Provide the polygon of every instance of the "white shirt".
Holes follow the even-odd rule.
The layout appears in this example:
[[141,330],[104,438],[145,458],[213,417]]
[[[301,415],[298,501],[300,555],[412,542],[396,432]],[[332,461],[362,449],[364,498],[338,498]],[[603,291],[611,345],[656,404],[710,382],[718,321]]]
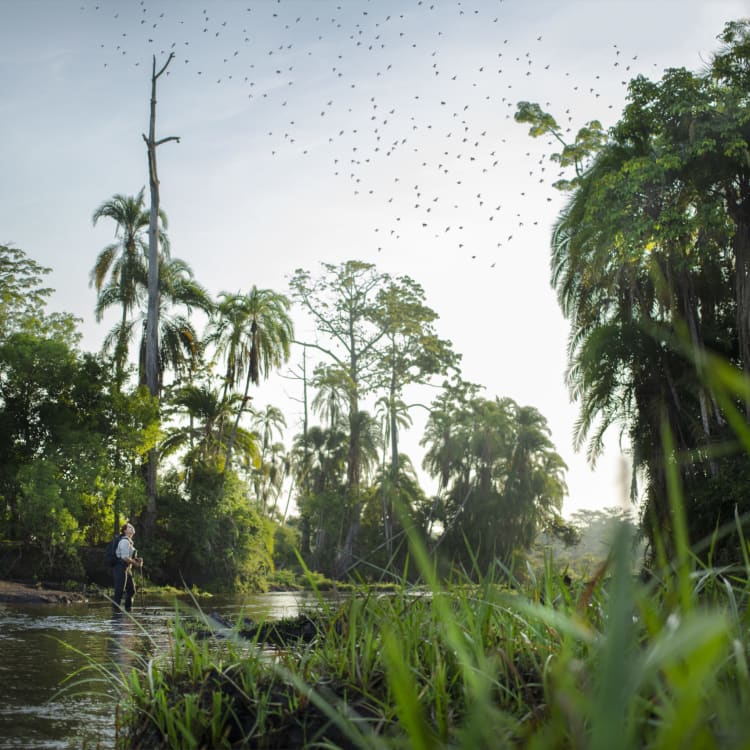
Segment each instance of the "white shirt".
[[116,557],[121,560],[132,557],[132,553],[134,549],[132,542],[125,536],[120,539],[118,543],[116,551]]

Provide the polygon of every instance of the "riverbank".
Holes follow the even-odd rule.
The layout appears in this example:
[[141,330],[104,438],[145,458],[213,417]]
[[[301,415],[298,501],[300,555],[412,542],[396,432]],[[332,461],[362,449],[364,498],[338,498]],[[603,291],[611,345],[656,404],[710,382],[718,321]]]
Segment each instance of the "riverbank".
[[64,604],[87,601],[87,597],[83,593],[58,590],[21,582],[0,580],[0,602],[13,603],[35,603]]
[[452,747],[462,750],[484,747],[552,749],[562,747],[672,748],[701,746],[711,750],[750,747],[750,729],[744,721],[750,688],[747,666],[750,567],[728,581],[723,570],[702,570],[699,578],[687,567],[663,571],[649,583],[634,577],[625,535],[618,540],[612,562],[591,580],[570,581],[550,564],[541,576],[509,588],[493,579],[456,581],[419,591],[406,587],[384,596],[363,586],[355,595],[334,599],[286,628],[275,624],[209,616],[197,631],[177,621],[170,630],[168,658],[150,659],[128,673],[128,697],[121,708],[117,747],[169,750],[190,746],[236,748],[261,745],[269,750],[330,746],[347,750]]

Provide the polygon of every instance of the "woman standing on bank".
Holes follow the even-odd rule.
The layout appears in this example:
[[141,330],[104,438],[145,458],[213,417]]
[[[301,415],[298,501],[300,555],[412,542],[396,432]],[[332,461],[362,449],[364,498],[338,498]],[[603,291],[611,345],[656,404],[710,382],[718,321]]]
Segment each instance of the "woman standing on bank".
[[124,594],[124,608],[127,612],[131,611],[133,598],[136,592],[132,571],[133,565],[142,568],[143,560],[137,556],[137,553],[132,541],[135,531],[134,527],[129,523],[125,523],[121,529],[121,538],[116,549],[116,563],[114,567],[114,585],[113,608],[118,611]]

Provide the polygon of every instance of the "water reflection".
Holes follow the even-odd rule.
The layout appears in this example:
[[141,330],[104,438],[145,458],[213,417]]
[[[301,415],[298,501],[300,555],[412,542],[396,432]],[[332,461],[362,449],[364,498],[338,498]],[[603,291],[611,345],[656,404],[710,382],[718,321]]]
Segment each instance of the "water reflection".
[[[122,678],[140,660],[168,648],[168,625],[175,612],[175,602],[151,601],[147,598],[130,616],[123,613],[113,614],[109,602],[63,605],[32,605],[0,604],[0,749],[21,748],[28,750],[47,748],[111,748],[114,743],[114,709]],[[294,593],[272,593],[240,597],[217,597],[200,604],[206,612],[215,611],[232,620],[242,615],[256,621],[296,616],[302,610],[315,606],[311,595]],[[194,603],[182,601],[177,607],[181,617],[189,619],[198,616]],[[97,664],[97,669],[87,669],[71,678],[76,671]]]
[[104,656],[103,646],[107,631],[103,623],[80,606],[63,608],[54,606],[15,607],[0,605],[0,748],[66,748],[71,746],[71,737],[80,737],[79,746],[96,747],[96,743],[114,737],[109,707],[113,703],[103,686],[87,689],[94,695],[82,694],[76,696],[61,689],[65,680],[85,663],[87,658],[102,660]]
[[121,675],[126,675],[135,664],[139,655],[137,651],[138,643],[138,634],[136,622],[122,613],[113,613],[110,618],[111,636],[107,641],[107,655],[112,664],[117,667]]

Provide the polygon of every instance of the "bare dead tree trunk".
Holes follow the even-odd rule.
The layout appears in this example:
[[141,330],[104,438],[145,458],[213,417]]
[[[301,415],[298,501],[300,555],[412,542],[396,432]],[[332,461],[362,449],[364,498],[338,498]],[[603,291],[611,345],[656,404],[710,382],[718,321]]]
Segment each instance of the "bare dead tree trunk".
[[386,549],[389,559],[392,554],[392,536],[391,521],[387,491],[388,482],[387,463],[386,458],[387,454],[386,433],[386,421],[384,418],[383,423],[383,447],[382,470],[382,481],[381,494],[384,532]]
[[306,347],[303,343],[303,363],[302,367],[303,385],[303,428],[304,464],[305,468],[304,487],[305,496],[309,489],[309,481],[307,468],[309,460],[308,429],[308,382],[306,372]]
[[[158,225],[160,205],[159,184],[156,157],[156,147],[168,141],[179,141],[179,137],[171,136],[157,141],[155,135],[156,109],[156,92],[157,80],[164,73],[175,54],[171,53],[162,67],[157,72],[155,55],[152,64],[149,134],[143,136],[147,146],[150,194],[148,297],[145,362],[146,382],[152,397],[159,398],[160,386],[158,333],[159,319],[159,230]],[[147,483],[147,503],[144,527],[144,535],[147,539],[155,529],[156,515],[156,492],[158,456],[155,448],[148,452]]]

